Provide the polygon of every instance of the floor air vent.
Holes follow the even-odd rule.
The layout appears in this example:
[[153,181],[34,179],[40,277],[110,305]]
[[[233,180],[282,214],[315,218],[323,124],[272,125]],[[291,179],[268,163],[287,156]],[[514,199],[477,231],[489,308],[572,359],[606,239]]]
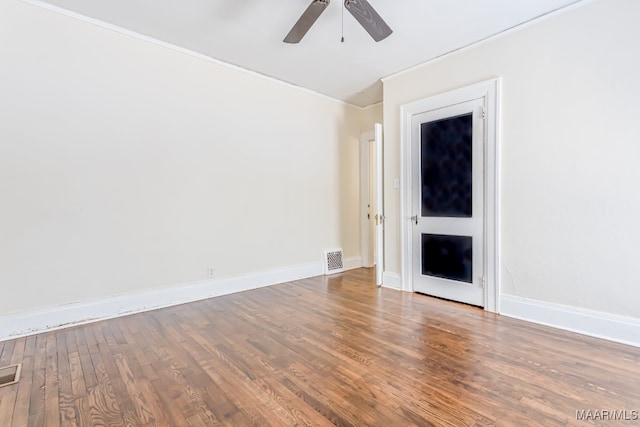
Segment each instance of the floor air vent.
[[0,368],[0,387],[11,385],[17,383],[19,380],[21,368],[20,364],[14,365],[6,367]]
[[343,256],[342,249],[333,249],[331,250],[326,250],[324,253],[324,263],[325,275],[327,275],[341,272],[344,270],[343,261]]

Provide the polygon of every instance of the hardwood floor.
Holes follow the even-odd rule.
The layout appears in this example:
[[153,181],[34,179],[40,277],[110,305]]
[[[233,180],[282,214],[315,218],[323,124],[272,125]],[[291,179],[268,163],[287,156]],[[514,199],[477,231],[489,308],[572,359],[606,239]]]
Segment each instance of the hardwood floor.
[[[640,349],[492,315],[479,309],[423,296],[375,287],[371,270],[361,269],[328,278],[319,277],[0,343],[0,366],[23,363],[20,383],[0,388],[0,426],[284,426],[293,425],[326,426],[475,426],[640,425],[640,421],[611,421],[599,411],[622,411],[615,416],[632,419],[640,408]],[[576,420],[576,411],[594,411],[581,413],[589,420]]]

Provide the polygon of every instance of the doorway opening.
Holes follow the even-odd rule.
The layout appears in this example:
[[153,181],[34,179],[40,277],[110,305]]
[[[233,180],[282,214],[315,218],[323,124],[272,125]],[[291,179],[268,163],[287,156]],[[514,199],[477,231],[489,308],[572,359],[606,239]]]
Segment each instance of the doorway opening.
[[360,220],[362,265],[369,268],[376,267],[376,282],[378,286],[382,285],[382,281],[384,266],[384,226],[383,199],[383,157],[382,124],[374,124],[374,130],[362,134],[360,140]]

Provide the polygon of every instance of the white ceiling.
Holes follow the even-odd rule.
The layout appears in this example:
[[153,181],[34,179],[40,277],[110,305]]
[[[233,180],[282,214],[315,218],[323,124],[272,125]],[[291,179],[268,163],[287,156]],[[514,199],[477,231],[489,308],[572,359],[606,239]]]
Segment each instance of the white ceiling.
[[344,16],[345,43],[341,43],[342,1],[334,0],[299,45],[286,44],[281,41],[312,0],[31,0],[36,3],[46,3],[235,65],[360,106],[366,106],[382,101],[381,78],[445,54],[576,2],[576,0],[368,0],[395,32],[388,38],[376,44],[351,15],[345,11]]

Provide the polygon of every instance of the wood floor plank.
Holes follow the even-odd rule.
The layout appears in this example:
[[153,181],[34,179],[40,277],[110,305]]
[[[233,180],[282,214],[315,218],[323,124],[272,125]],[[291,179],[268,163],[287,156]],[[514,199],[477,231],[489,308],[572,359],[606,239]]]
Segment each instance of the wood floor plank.
[[83,326],[75,329],[77,345],[77,352],[79,359],[79,364],[81,379],[83,383],[80,387],[84,387],[84,392],[86,395],[88,389],[95,386],[97,384],[97,380],[90,354],[90,352]]
[[98,426],[124,426],[125,422],[121,408],[120,398],[113,389],[110,377],[102,357],[102,353],[99,350],[98,340],[94,335],[100,332],[99,327],[85,329],[86,339],[92,343],[90,347],[93,351],[90,354],[96,377],[96,385],[88,389],[88,395],[89,417],[93,425]]
[[123,330],[123,335],[128,345],[122,350],[127,354],[130,361],[135,363],[143,372],[144,377],[149,381],[153,382],[158,379],[157,374],[153,368],[149,357],[151,356],[152,352],[149,343],[144,334],[136,333],[135,337],[129,330]]
[[59,375],[58,374],[58,339],[56,331],[47,333],[46,358],[45,378],[44,393],[44,418],[46,426],[56,427],[60,426],[60,398],[58,392]]
[[36,342],[36,336],[29,336],[26,341],[24,350],[24,354],[19,361],[22,365],[20,382],[13,387],[17,387],[17,392],[16,403],[14,407],[11,425],[13,427],[24,426],[28,425],[29,413],[29,406],[31,402],[30,395],[32,391],[32,387],[34,376],[34,370]]
[[142,420],[144,425],[153,426],[162,426],[166,416],[156,393],[152,388],[147,380],[140,375],[137,377],[133,374],[126,357],[121,353],[115,354],[115,361],[127,391],[133,403],[137,420]]
[[17,386],[0,388],[0,426],[296,426],[551,426],[618,425],[609,421],[586,422],[576,419],[576,411],[605,409],[632,412],[640,410],[640,349],[498,316],[476,308],[424,296],[375,287],[373,270],[359,269],[336,275],[300,280],[279,285],[0,343],[0,364],[23,363],[23,378]]
[[0,366],[7,366],[11,363],[11,359],[13,358],[14,349],[18,342],[17,340],[11,340],[4,343],[3,349],[0,355]]
[[[125,425],[134,425],[138,422],[135,414],[134,405],[127,391],[124,383],[116,364],[114,351],[118,351],[118,345],[111,334],[110,327],[104,322],[99,322],[94,330],[94,336],[96,340],[101,358],[101,366],[103,370],[103,378],[106,378],[103,384],[107,385],[110,391],[117,401],[117,406],[120,410]],[[113,404],[112,408],[117,407]]]
[[[10,426],[15,415],[19,418],[22,414],[16,414],[14,411],[16,407],[21,407],[21,402],[17,401],[18,396],[19,384],[14,384],[0,388],[0,426]],[[23,362],[23,357],[27,340],[26,338],[20,338],[3,349],[2,361],[3,366],[19,364]]]
[[74,394],[72,383],[72,376],[70,364],[70,356],[68,350],[69,341],[71,341],[71,335],[76,335],[72,329],[67,329],[56,332],[57,348],[57,362],[59,417],[60,415],[60,425],[64,427],[76,427],[78,424],[78,416],[76,412],[75,402],[76,398]]
[[212,425],[217,425],[239,410],[227,396],[219,381],[217,382],[210,377],[205,369],[211,362],[210,352],[202,347],[193,339],[188,339],[182,344],[182,349],[193,358],[194,363],[185,368],[177,368],[173,373],[174,380],[189,400],[191,408],[195,413],[199,413],[204,420]]
[[27,424],[29,427],[42,426],[44,422],[45,400],[46,345],[46,334],[40,334],[36,336],[36,342],[33,354],[33,362],[32,385],[29,397],[29,415]]

